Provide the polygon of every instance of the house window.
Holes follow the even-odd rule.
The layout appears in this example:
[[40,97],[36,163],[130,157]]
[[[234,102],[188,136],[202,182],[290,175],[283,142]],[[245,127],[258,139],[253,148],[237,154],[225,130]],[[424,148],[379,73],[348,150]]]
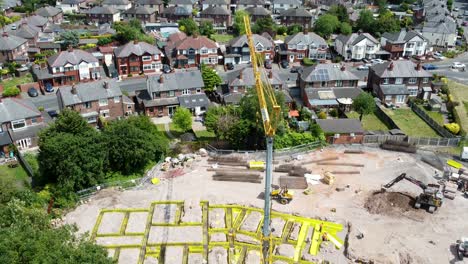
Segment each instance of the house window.
[[428,83],[429,82],[429,78],[428,77],[424,77],[423,79],[423,83]]
[[73,66],[69,66],[64,68],[66,72],[71,71],[75,70],[74,69],[74,67]]
[[403,82],[403,78],[395,78],[395,84],[402,84]]
[[26,127],[26,123],[24,119],[20,119],[22,120],[16,120],[11,122],[12,129],[15,130],[20,129]]
[[343,87],[343,81],[341,80],[337,80],[335,84],[336,87]]
[[153,94],[153,98],[160,98],[160,92],[154,92]]
[[423,46],[423,42],[418,42],[417,41],[416,46],[419,47]]
[[31,118],[31,123],[33,124],[37,123],[37,118]]
[[190,55],[194,55],[195,54],[195,50],[191,49],[190,49],[188,54]]
[[56,72],[60,72],[60,67],[56,67],[55,70]]
[[185,89],[182,91],[182,95],[189,95],[190,94],[190,90],[189,89]]
[[136,62],[137,61],[137,57],[131,56],[133,57],[130,57],[129,61],[132,62]]
[[238,92],[238,87],[236,86],[234,87],[233,88],[233,92],[236,93]]
[[109,110],[104,110],[100,111],[102,117],[106,118],[110,117]]
[[83,106],[87,109],[88,109],[92,107],[92,103],[90,102],[87,102],[83,103]]
[[302,53],[298,53],[300,54],[297,54],[297,58],[300,59],[302,59],[304,57]]
[[151,60],[151,56],[143,56],[142,59],[144,61],[150,61]]
[[389,79],[388,78],[384,78],[382,81],[382,84],[389,84]]
[[256,49],[257,52],[262,52],[263,51],[263,47],[261,46],[257,46]]
[[159,60],[159,55],[155,54],[157,55],[154,55],[154,60]]
[[207,54],[208,52],[208,50],[206,49],[201,49],[201,54]]
[[405,101],[406,96],[404,95],[397,95],[396,98],[396,103],[404,103]]
[[385,101],[391,101],[392,100],[392,96],[391,95],[387,95],[386,97],[385,95]]
[[210,65],[211,64],[215,64],[218,63],[218,58],[216,57],[210,57],[209,60]]
[[145,65],[143,66],[143,70],[151,70],[152,69],[152,65],[150,63],[149,65]]
[[93,117],[88,117],[87,120],[88,123],[93,123],[97,122],[97,120],[95,116],[91,116]]
[[175,95],[175,91],[169,91],[169,95],[170,97],[174,97]]
[[106,98],[104,99],[100,99],[99,102],[99,106],[107,106],[108,104],[108,99]]
[[113,100],[114,100],[114,103],[119,103],[120,101],[120,97],[119,96],[115,96]]
[[408,83],[411,84],[415,84],[417,82],[417,78],[414,77],[410,77],[412,78],[409,78]]
[[327,82],[326,81],[322,81],[321,83],[321,87],[327,87]]
[[415,97],[416,95],[417,97],[418,91],[418,87],[408,87],[409,96]]

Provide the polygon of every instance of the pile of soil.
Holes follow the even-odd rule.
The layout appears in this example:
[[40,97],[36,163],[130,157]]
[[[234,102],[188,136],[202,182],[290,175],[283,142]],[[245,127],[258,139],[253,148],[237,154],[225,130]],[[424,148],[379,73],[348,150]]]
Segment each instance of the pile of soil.
[[364,205],[365,208],[369,213],[374,214],[392,215],[397,216],[405,212],[417,210],[413,208],[414,203],[414,199],[411,195],[403,193],[397,192],[375,192],[368,197]]

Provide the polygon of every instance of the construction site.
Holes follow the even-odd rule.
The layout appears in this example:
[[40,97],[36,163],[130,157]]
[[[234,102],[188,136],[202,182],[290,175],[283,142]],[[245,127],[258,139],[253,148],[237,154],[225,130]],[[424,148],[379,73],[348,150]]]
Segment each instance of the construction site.
[[[468,259],[460,260],[457,256],[457,241],[468,235],[468,200],[452,180],[460,170],[446,164],[447,159],[433,153],[419,150],[415,153],[393,151],[360,146],[335,146],[292,155],[274,156],[272,180],[269,262],[274,263],[364,263],[468,263]],[[262,257],[262,233],[265,190],[264,153],[218,155],[202,151],[175,159],[170,159],[150,172],[149,180],[138,187],[130,190],[104,189],[85,200],[73,211],[66,215],[65,222],[77,225],[81,233],[89,232],[96,242],[108,248],[110,256],[122,263],[258,263],[265,261]]]

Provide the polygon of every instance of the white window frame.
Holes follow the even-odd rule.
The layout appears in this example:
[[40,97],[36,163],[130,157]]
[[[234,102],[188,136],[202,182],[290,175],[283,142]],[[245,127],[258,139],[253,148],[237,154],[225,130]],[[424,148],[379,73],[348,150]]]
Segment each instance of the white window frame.
[[90,116],[92,117],[88,117],[87,120],[88,123],[93,123],[97,122],[97,118],[94,116]]
[[398,103],[404,103],[405,101],[406,96],[404,95],[396,95],[396,99],[395,102]]
[[303,59],[304,55],[303,53],[298,53],[297,56],[298,59]]
[[389,84],[389,78],[383,78],[383,80],[382,84]]
[[174,97],[175,95],[175,91],[171,90],[173,91],[169,91],[169,97]]
[[115,103],[120,103],[120,96],[116,96],[113,98],[114,102]]
[[203,48],[200,50],[201,55],[202,54],[208,54],[209,51],[207,50],[209,49]]
[[106,98],[104,99],[99,99],[99,106],[107,106],[108,104],[108,99]]
[[386,95],[385,97],[385,101],[391,101],[392,100],[392,96],[390,95]]
[[[11,121],[11,126],[12,130],[19,130],[23,129],[27,127],[27,124],[25,119],[21,119],[17,120]],[[22,123],[24,124],[24,126],[17,128],[15,128],[16,123],[17,124],[19,124]]]
[[335,87],[343,87],[343,81],[341,80],[336,80],[335,85]]
[[183,89],[182,91],[182,95],[189,95],[190,94],[190,90],[188,89]]
[[415,89],[408,87],[408,92],[410,93],[409,96],[414,97],[418,95],[418,89],[417,87],[413,88]]
[[429,82],[429,78],[428,77],[424,77],[423,79],[423,83],[428,83]]
[[143,69],[144,71],[148,70],[152,70],[153,69],[152,64],[145,64],[147,65],[143,65]]
[[236,86],[233,87],[233,92],[236,93],[238,92],[238,87]]
[[142,61],[151,61],[152,59],[152,57],[150,56],[142,56]]
[[408,84],[416,84],[417,82],[417,78],[415,77],[410,77],[408,80]]
[[104,110],[101,110],[100,112],[101,116],[105,118],[109,118],[110,116],[110,110],[108,109]]
[[403,84],[403,78],[395,78],[395,84]]

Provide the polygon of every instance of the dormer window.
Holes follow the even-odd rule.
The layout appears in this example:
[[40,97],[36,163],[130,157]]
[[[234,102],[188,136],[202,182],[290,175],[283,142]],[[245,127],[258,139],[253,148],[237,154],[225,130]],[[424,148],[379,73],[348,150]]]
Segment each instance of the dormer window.
[[11,126],[13,130],[16,130],[21,129],[25,127],[26,127],[26,123],[24,119],[20,119],[22,120],[16,120],[11,122]]
[[208,53],[208,49],[202,48],[204,49],[199,50],[201,51],[201,54],[207,54]]
[[151,60],[151,56],[143,56],[142,59],[144,61],[150,61]]

